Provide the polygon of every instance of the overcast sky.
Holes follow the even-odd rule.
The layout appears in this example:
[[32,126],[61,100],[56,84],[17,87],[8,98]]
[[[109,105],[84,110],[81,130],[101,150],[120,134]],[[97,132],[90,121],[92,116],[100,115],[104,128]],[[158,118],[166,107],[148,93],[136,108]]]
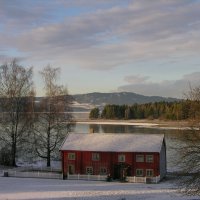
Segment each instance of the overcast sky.
[[0,60],[1,64],[13,58],[18,58],[23,66],[34,66],[35,74],[34,78],[38,96],[42,95],[41,86],[41,82],[38,75],[38,71],[47,64],[61,68],[60,82],[68,87],[69,93],[73,94],[95,92],[110,92],[127,91],[147,95],[156,95],[174,97],[183,97],[183,93],[189,89],[189,85],[200,85],[200,0],[94,0],[0,0]]

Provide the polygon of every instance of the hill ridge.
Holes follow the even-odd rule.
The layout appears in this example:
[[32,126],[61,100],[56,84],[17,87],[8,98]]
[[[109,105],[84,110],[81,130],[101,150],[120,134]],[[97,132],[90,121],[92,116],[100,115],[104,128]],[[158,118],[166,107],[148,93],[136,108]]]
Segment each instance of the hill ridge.
[[80,106],[84,111],[84,105],[86,109],[91,109],[91,107],[100,107],[100,108],[106,105],[107,104],[128,105],[132,105],[136,103],[139,104],[141,104],[165,101],[165,102],[169,102],[180,101],[180,99],[168,97],[154,96],[147,96],[131,92],[112,92],[108,93],[94,92],[90,92],[92,93],[78,94],[72,95],[74,99],[76,106],[73,106],[76,108]]

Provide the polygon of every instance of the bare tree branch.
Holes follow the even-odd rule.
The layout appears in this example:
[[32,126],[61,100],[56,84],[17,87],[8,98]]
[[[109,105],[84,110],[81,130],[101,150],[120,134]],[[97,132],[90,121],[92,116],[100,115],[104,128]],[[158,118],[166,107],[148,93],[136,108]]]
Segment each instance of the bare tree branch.
[[16,158],[18,147],[22,141],[24,141],[27,133],[30,127],[31,121],[30,115],[31,115],[30,105],[33,98],[32,99],[33,92],[32,94],[33,89],[32,74],[32,68],[25,69],[23,66],[18,65],[15,59],[10,63],[6,63],[0,67],[0,108],[3,116],[0,120],[1,133],[0,139],[5,142],[7,140],[10,145],[6,147],[9,148],[11,153],[11,159],[12,159],[10,164],[14,166],[16,165]]
[[47,166],[51,166],[51,160],[55,151],[58,149],[62,141],[66,135],[73,121],[72,115],[69,112],[71,103],[71,99],[68,93],[66,88],[60,85],[56,85],[59,69],[60,68],[53,68],[47,65],[40,73],[43,79],[44,83],[44,88],[46,96],[41,100],[39,104],[39,108],[40,112],[37,113],[35,120],[34,132],[35,134],[35,146],[37,153],[41,158],[45,158],[47,162]]
[[178,146],[177,147],[176,149],[179,155],[179,159],[177,161],[177,166],[181,167],[180,168],[180,171],[179,184],[181,191],[188,195],[200,195],[200,86],[193,88],[190,85],[190,91],[186,94],[187,99],[191,102],[190,107],[190,121],[189,123],[191,128],[189,133],[182,136],[182,140],[183,140],[182,144]]

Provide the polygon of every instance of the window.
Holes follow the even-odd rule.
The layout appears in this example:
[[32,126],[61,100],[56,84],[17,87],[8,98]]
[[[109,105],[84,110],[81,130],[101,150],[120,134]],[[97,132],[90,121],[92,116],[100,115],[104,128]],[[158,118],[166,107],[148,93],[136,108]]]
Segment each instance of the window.
[[146,162],[151,163],[153,163],[153,155],[146,155]]
[[136,162],[144,162],[144,155],[136,155]]
[[93,174],[93,167],[89,167],[91,166],[87,167],[86,168],[86,174]]
[[136,169],[136,176],[143,176],[143,169]]
[[76,158],[75,153],[68,153],[68,160],[75,160]]
[[100,170],[100,174],[103,175],[107,174],[107,168],[105,167],[101,167]]
[[153,177],[153,169],[147,169],[146,172],[146,176],[149,177]]
[[100,154],[98,153],[92,153],[92,160],[95,161],[99,161],[100,159]]
[[120,154],[119,156],[118,154],[118,162],[125,162],[125,155],[124,154]]

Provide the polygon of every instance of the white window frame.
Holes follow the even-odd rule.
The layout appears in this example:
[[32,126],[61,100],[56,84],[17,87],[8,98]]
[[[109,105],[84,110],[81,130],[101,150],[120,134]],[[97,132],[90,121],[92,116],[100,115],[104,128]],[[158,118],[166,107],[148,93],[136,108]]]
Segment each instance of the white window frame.
[[87,166],[86,169],[86,174],[91,175],[93,174],[93,167],[91,166]]
[[105,167],[100,167],[100,175],[106,175],[107,173],[107,168]]
[[[144,170],[142,169],[136,169],[136,177],[143,177],[144,174]],[[143,173],[138,173],[138,172],[142,172]]]
[[146,162],[149,163],[153,163],[154,161],[154,157],[151,153],[151,155],[146,155]]
[[144,155],[142,154],[136,154],[136,162],[144,162]]
[[[154,170],[152,169],[146,169],[146,177],[153,177],[154,175]],[[149,173],[150,171],[150,175]]]
[[92,161],[99,161],[100,159],[100,154],[98,153],[92,153]]
[[76,154],[74,153],[68,153],[68,160],[76,160]]
[[126,160],[125,154],[119,154],[118,157],[118,162],[125,162]]

